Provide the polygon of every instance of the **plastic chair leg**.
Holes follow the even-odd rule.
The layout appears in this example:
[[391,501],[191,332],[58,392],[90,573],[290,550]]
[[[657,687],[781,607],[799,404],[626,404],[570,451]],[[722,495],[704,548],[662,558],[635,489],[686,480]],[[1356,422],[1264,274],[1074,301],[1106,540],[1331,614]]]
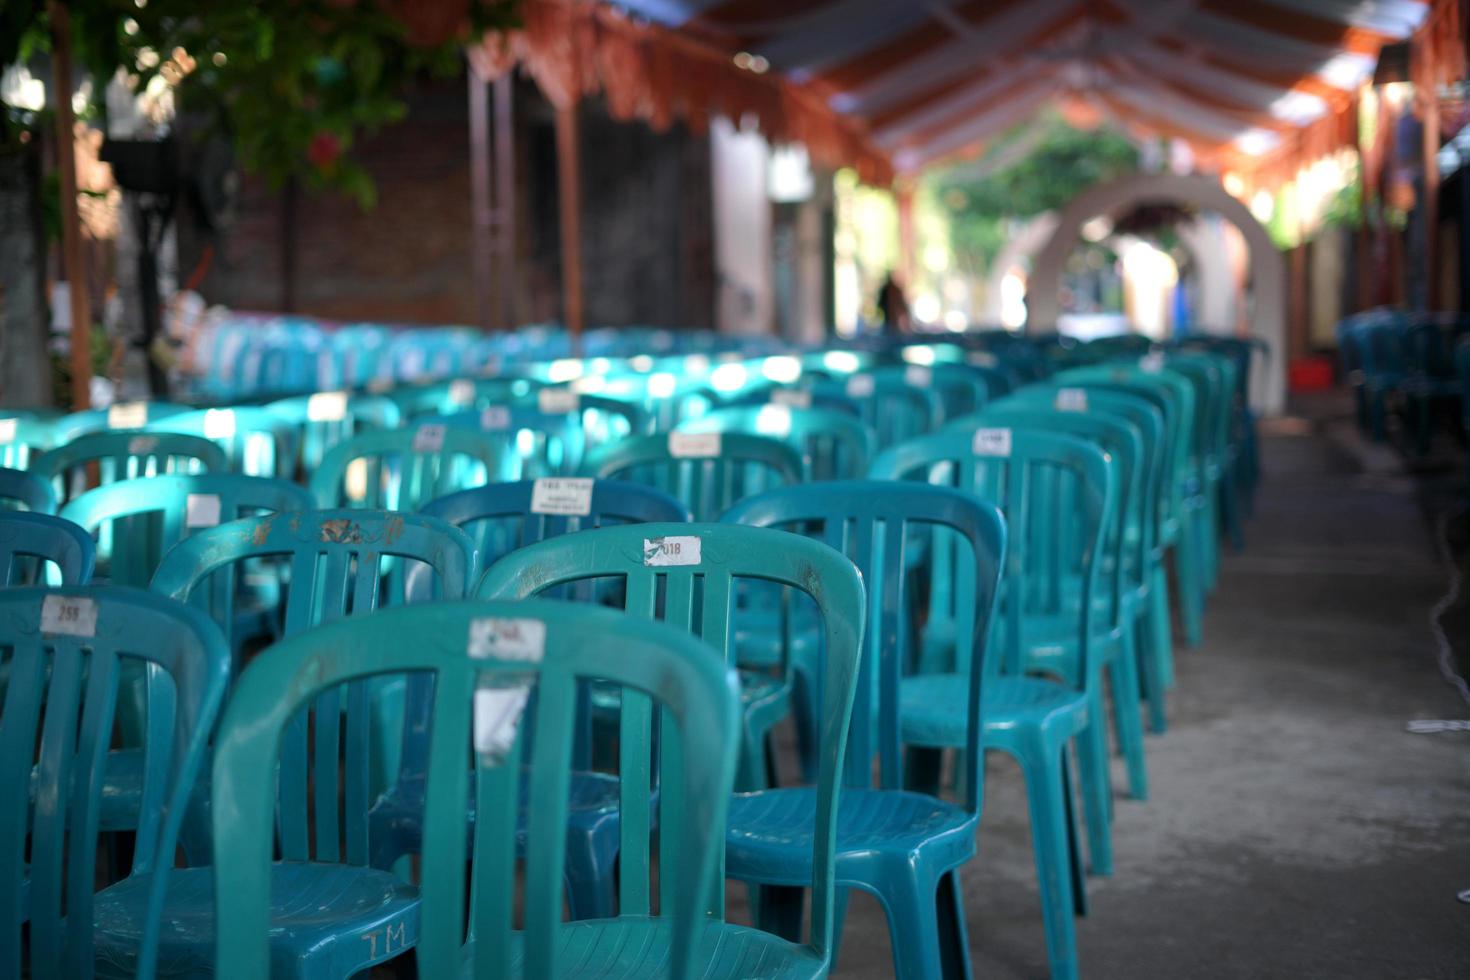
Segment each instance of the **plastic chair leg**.
[[1203,504],[1198,525],[1201,559],[1206,593],[1213,595],[1218,584],[1219,552],[1219,543],[1221,528],[1216,488],[1207,485],[1203,494]]
[[1118,653],[1110,667],[1112,686],[1114,726],[1119,748],[1126,764],[1130,796],[1136,800],[1146,800],[1148,796],[1148,782],[1141,715],[1138,649],[1135,637],[1135,624],[1129,623],[1123,630]]
[[[884,907],[888,919],[896,980],[936,980],[940,978],[967,979],[970,975],[968,953],[957,883],[936,882],[926,869],[909,861],[894,861],[885,866],[881,881],[874,890]],[[940,921],[940,903],[946,906],[947,924]],[[950,940],[950,949],[944,950],[946,938]],[[960,937],[954,942],[956,931]]]
[[[805,889],[798,887],[766,885],[758,887],[758,896],[753,894],[757,901],[755,908],[755,921],[761,930],[795,942],[800,942],[804,915]],[[843,919],[839,918],[834,922],[834,937],[840,936]]]
[[1139,669],[1140,685],[1147,713],[1149,731],[1161,735],[1167,728],[1166,707],[1166,687],[1155,647],[1158,641],[1154,624],[1155,616],[1151,601],[1147,619],[1136,624],[1137,640],[1139,652]]
[[1099,685],[1089,707],[1089,718],[1087,728],[1078,734],[1076,739],[1080,780],[1091,872],[1100,875],[1111,875],[1113,870],[1111,827],[1112,794],[1106,736],[1106,719]]
[[1078,973],[1073,916],[1073,901],[1065,795],[1069,792],[1064,779],[1062,760],[1063,746],[1046,744],[1045,737],[1038,733],[1022,749],[1023,759],[1048,956],[1053,980],[1076,980]]
[[1244,549],[1244,543],[1242,520],[1242,497],[1236,467],[1227,467],[1219,488],[1219,494],[1223,519],[1233,550],[1238,553]]
[[1149,643],[1146,649],[1150,663],[1156,666],[1157,674],[1164,690],[1172,688],[1174,681],[1174,664],[1170,612],[1168,575],[1161,561],[1150,570],[1150,582]]
[[1191,648],[1198,647],[1201,641],[1203,606],[1203,593],[1196,537],[1192,529],[1187,526],[1181,529],[1178,541],[1173,551],[1175,576],[1178,584],[1178,592],[1186,642]]
[[748,721],[742,727],[742,744],[736,778],[736,791],[749,792],[768,788],[767,759],[765,741],[765,732],[753,730]]
[[809,784],[816,783],[820,737],[817,719],[821,716],[818,698],[818,684],[804,664],[793,663],[792,678],[792,714],[796,735],[796,744],[803,782]]

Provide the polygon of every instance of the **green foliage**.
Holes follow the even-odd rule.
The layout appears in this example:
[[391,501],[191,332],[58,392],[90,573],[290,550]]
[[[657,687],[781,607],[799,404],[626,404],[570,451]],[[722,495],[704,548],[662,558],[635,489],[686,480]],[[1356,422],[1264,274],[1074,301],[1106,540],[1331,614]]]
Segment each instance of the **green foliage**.
[[1012,222],[1060,208],[1088,187],[1138,170],[1139,149],[1128,138],[1106,127],[1086,132],[1069,126],[1060,116],[1049,115],[1018,126],[1001,138],[981,160],[955,167],[934,177],[937,196],[951,209],[953,249],[988,266],[1010,237]]
[[[71,4],[77,61],[101,83],[122,66],[140,91],[158,74],[173,84],[181,108],[200,113],[229,135],[244,166],[277,185],[294,176],[309,187],[341,189],[368,208],[376,196],[372,179],[349,155],[358,137],[404,116],[403,89],[420,73],[453,74],[461,69],[461,46],[471,36],[513,24],[519,0],[471,0],[466,34],[429,46],[416,45],[394,10],[412,11],[411,3],[389,5],[385,0],[262,0],[232,3],[185,0],[76,0]],[[0,42],[0,64],[9,64],[50,43],[41,0],[1,0],[0,38],[16,38],[13,43]]]

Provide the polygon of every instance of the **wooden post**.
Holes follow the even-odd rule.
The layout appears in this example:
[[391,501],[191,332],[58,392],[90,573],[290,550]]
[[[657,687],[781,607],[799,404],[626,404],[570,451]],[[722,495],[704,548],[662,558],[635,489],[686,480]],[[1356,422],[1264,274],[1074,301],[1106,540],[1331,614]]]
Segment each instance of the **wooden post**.
[[48,12],[52,39],[53,93],[60,191],[63,266],[69,285],[71,326],[73,411],[90,408],[91,352],[91,319],[89,285],[77,203],[74,119],[72,104],[71,28],[69,10],[64,0],[49,0]]
[[582,291],[579,141],[577,106],[575,102],[569,106],[556,108],[555,125],[557,147],[562,264],[563,316],[565,325],[572,337],[574,350],[578,349],[584,325],[583,295]]
[[1427,310],[1434,311],[1440,308],[1441,297],[1439,259],[1438,223],[1440,172],[1438,158],[1441,125],[1434,31],[1432,27],[1423,49],[1429,63],[1425,71],[1427,90],[1421,93],[1423,100],[1423,198],[1421,204],[1423,210],[1425,298]]
[[471,164],[472,215],[473,227],[472,274],[477,322],[481,329],[488,332],[496,325],[492,298],[493,242],[492,160],[490,142],[489,99],[489,84],[475,68],[473,61],[468,72]]
[[508,71],[497,79],[494,86],[495,218],[495,247],[499,293],[499,326],[508,329],[516,327],[516,241],[514,111],[514,84],[512,74]]

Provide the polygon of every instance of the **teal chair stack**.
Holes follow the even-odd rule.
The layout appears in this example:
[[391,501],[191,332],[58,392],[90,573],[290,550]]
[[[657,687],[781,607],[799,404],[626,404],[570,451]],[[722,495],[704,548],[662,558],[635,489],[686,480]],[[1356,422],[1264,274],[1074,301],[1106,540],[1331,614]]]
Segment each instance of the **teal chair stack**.
[[[999,507],[1007,519],[1007,562],[996,629],[991,641],[1001,644],[1003,673],[988,685],[981,748],[1006,752],[1016,758],[1025,776],[1049,957],[1054,978],[1075,978],[1078,970],[1072,915],[1086,909],[1078,841],[1072,819],[1068,743],[1076,741],[1092,869],[1107,874],[1112,867],[1108,765],[1096,644],[1096,598],[1105,594],[1102,574],[1104,538],[1116,520],[1119,493],[1117,469],[1102,448],[1072,435],[1041,430],[983,427],[973,431],[949,430],[903,443],[881,454],[871,470],[874,478],[931,482],[963,490]],[[969,699],[963,673],[950,670],[907,677],[900,691],[900,716],[904,743],[939,750],[965,750]],[[1070,618],[1073,656],[1065,677],[1037,676],[1024,670],[1028,638],[1037,619],[1049,624]],[[1077,602],[1064,602],[1059,583],[1064,572],[1081,575]],[[970,593],[962,580],[953,589],[954,598]],[[1071,535],[1056,535],[1059,526],[1071,526]],[[1047,673],[1064,670],[1061,665],[1047,664]]]

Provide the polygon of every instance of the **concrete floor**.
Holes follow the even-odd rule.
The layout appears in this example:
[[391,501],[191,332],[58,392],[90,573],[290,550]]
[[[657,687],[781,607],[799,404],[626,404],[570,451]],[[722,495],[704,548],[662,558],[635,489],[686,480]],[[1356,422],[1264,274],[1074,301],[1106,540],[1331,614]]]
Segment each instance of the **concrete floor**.
[[[1180,650],[1169,733],[1148,740],[1152,798],[1144,804],[1119,798],[1115,820],[1116,872],[1110,879],[1089,878],[1093,912],[1077,924],[1084,978],[1353,978],[1470,979],[1470,906],[1455,901],[1470,879],[1470,733],[1417,735],[1404,732],[1412,718],[1470,718],[1470,710],[1436,674],[1427,612],[1447,586],[1414,483],[1391,452],[1359,445],[1336,401],[1296,434],[1277,434],[1264,441],[1265,475],[1244,554],[1227,556],[1199,650]],[[978,857],[964,875],[974,975],[992,980],[1044,977],[1047,971],[1022,781],[1012,763],[996,759],[990,766]],[[891,976],[886,924],[876,903],[859,895],[849,915],[837,977],[874,978]],[[1470,631],[1456,629],[1456,645],[1470,647]]]

